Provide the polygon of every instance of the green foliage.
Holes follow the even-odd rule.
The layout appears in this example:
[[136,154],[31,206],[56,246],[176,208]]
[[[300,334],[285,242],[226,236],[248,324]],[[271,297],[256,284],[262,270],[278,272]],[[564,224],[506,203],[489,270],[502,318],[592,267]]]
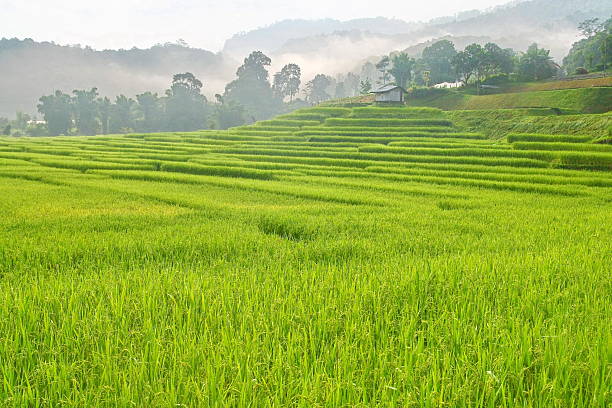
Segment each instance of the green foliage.
[[47,124],[48,130],[50,135],[55,136],[62,134],[68,134],[72,126],[71,100],[70,96],[60,91],[56,91],[53,95],[46,96],[42,96],[38,105],[38,110],[43,116]]
[[237,79],[226,85],[223,97],[227,102],[232,101],[243,106],[252,117],[253,121],[268,118],[278,111],[278,107],[281,101],[274,96],[272,88],[268,80],[268,74],[266,67],[271,66],[271,59],[261,52],[257,51],[252,53],[244,60],[244,64],[237,69]]
[[550,52],[551,51],[539,48],[534,42],[528,49],[528,50],[519,57],[518,66],[518,73],[521,78],[527,81],[536,81],[551,78],[556,72],[556,68],[550,56]]
[[283,67],[281,71],[274,75],[273,91],[282,99],[289,96],[291,101],[293,101],[294,97],[298,94],[301,83],[301,68],[296,64],[288,64]]
[[563,66],[569,72],[573,72],[585,74],[589,71],[599,71],[604,70],[609,67],[612,61],[612,17],[600,26],[598,26],[597,21],[587,20],[582,32],[586,38],[574,43],[569,53],[563,60]]
[[327,91],[332,82],[332,78],[326,75],[322,74],[317,74],[311,81],[307,82],[304,90],[306,97],[307,101],[313,104],[317,104],[327,100],[331,99],[331,97]]
[[391,57],[392,67],[388,71],[390,75],[394,78],[394,83],[402,88],[406,88],[412,79],[412,74],[415,64],[415,60],[407,55],[406,53],[400,53]]
[[423,50],[422,57],[422,63],[429,72],[429,76],[432,84],[436,84],[446,82],[455,82],[456,78],[456,74],[453,68],[452,63],[457,53],[454,44],[450,41],[446,40],[442,40],[434,43]]

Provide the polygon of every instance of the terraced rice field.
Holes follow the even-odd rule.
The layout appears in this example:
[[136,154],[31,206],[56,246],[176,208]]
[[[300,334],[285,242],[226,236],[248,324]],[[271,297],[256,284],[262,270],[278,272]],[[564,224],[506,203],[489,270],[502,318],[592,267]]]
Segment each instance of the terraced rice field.
[[305,110],[251,126],[221,131],[115,136],[0,139],[0,406],[358,406],[609,407],[611,377],[612,163],[612,146],[592,143],[592,137],[518,134],[497,141],[456,128],[441,111],[428,108],[328,108]]

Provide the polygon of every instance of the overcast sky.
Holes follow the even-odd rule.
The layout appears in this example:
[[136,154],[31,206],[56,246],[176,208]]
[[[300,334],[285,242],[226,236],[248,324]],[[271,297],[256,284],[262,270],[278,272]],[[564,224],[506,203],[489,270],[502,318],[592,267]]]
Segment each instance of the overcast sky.
[[180,38],[185,40],[192,46],[217,51],[221,49],[225,40],[236,33],[268,25],[280,20],[290,18],[316,19],[329,17],[344,20],[356,18],[381,16],[398,18],[410,21],[424,21],[435,17],[451,15],[464,10],[483,9],[505,3],[509,0],[390,0],[383,2],[368,0],[339,1],[335,0],[309,0],[305,1],[271,0],[98,0],[0,0],[0,37],[32,38],[38,41],[54,41],[60,44],[74,44],[89,45],[97,49],[114,48],[148,47],[156,43],[173,42]]

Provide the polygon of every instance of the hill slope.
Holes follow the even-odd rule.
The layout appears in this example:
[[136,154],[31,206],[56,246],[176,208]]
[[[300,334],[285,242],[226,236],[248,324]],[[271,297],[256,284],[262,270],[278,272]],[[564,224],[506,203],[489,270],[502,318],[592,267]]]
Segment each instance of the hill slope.
[[211,406],[307,405],[328,406],[463,406],[490,407],[511,401],[518,406],[604,406],[609,398],[606,385],[611,257],[612,146],[592,143],[592,136],[514,135],[504,140],[490,140],[480,134],[461,132],[444,112],[434,109],[317,107],[231,131],[44,138],[0,138],[0,317],[0,354],[0,371],[4,376],[0,399],[12,406],[62,405],[71,400],[80,406]]

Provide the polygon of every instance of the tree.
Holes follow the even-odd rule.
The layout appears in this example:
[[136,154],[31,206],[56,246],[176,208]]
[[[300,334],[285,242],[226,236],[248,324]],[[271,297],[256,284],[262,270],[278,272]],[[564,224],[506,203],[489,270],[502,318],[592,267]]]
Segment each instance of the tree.
[[334,97],[338,99],[346,98],[347,96],[346,88],[345,87],[345,83],[342,81],[336,83],[335,91],[334,93]]
[[47,124],[49,134],[53,136],[62,135],[67,135],[72,126],[72,114],[71,97],[68,95],[58,90],[53,95],[43,96],[39,99],[40,102],[37,106],[38,112],[42,114]]
[[484,53],[483,57],[484,71],[486,75],[499,74],[501,73],[506,74],[510,74],[514,68],[514,51],[511,49],[503,49],[494,43],[487,43],[484,47]]
[[358,95],[360,92],[360,80],[359,76],[353,73],[348,73],[344,81],[346,94],[350,97]]
[[474,43],[467,46],[464,51],[458,52],[453,59],[452,64],[458,76],[466,85],[473,76],[475,76],[477,82],[479,82],[484,71],[485,65],[484,57],[485,53],[484,49],[478,44]]
[[586,38],[589,38],[597,34],[605,29],[604,23],[601,23],[598,18],[594,18],[585,20],[578,25],[579,32]]
[[550,51],[540,48],[535,43],[528,47],[527,51],[520,56],[518,64],[518,69],[520,77],[526,80],[536,81],[552,77],[556,71],[550,55]]
[[376,69],[379,71],[380,75],[380,82],[384,85],[389,81],[390,77],[389,75],[388,68],[391,62],[389,56],[384,56],[376,65]]
[[281,71],[275,74],[273,88],[275,93],[279,98],[283,99],[289,95],[291,103],[293,100],[294,96],[298,94],[301,83],[301,68],[296,64],[288,64],[283,67]]
[[138,129],[145,132],[152,132],[159,129],[161,124],[162,111],[160,99],[157,93],[146,92],[136,96],[137,104],[137,108],[141,115],[141,118],[138,123]]
[[134,100],[123,95],[121,95],[116,97],[116,101],[112,106],[110,113],[111,113],[109,122],[110,124],[110,131],[113,133],[128,133],[134,130],[134,111],[137,103]]
[[406,53],[401,53],[392,57],[392,68],[387,71],[394,77],[395,85],[400,86],[405,88],[409,82],[412,78],[412,72],[414,68],[415,64],[415,60],[407,55]]
[[370,93],[372,89],[372,85],[369,79],[367,77],[365,80],[360,82],[360,93],[361,95],[365,95]]
[[378,76],[378,72],[376,68],[375,64],[374,64],[370,62],[366,62],[362,67],[360,75],[360,81],[365,81],[367,78],[371,84],[377,81]]
[[454,44],[450,41],[446,40],[441,40],[424,49],[422,55],[422,59],[423,71],[429,71],[429,76],[431,83],[436,84],[444,82],[454,82],[456,79],[456,74],[453,69],[453,60],[457,54]]
[[266,67],[271,65],[271,59],[259,51],[255,51],[245,58],[243,65],[239,67],[236,74],[238,78],[226,85],[225,92],[223,96],[226,101],[233,101],[245,107],[250,114],[258,120],[266,118],[271,116],[278,111],[282,102],[279,98],[274,96],[273,91],[268,80],[268,73]]
[[173,76],[173,80],[170,89],[166,91],[166,111],[167,129],[171,131],[192,131],[204,129],[206,122],[207,99],[200,93],[204,84],[191,73],[187,72],[182,74],[177,74]]
[[112,104],[108,97],[103,98],[99,98],[97,102],[98,104],[99,119],[100,121],[102,134],[109,134],[109,126],[111,114]]
[[97,88],[92,88],[89,90],[74,90],[73,92],[72,105],[74,113],[77,130],[80,135],[95,135],[98,131],[99,127],[98,118],[98,108],[97,99],[98,95]]
[[215,128],[220,129],[226,129],[233,127],[244,125],[247,121],[247,113],[243,106],[234,101],[226,101],[221,94],[216,94],[215,96],[217,100],[213,117]]
[[[585,69],[589,71],[601,70],[605,71],[612,61],[611,57],[612,41],[612,17],[605,22],[594,28],[587,30],[583,28],[582,31],[587,37],[573,44],[572,48],[568,54],[563,60],[563,65],[566,70],[571,73],[575,72],[580,69]],[[585,25],[584,21],[581,26]]]
[[307,83],[305,92],[306,94],[306,99],[312,104],[316,104],[330,99],[332,97],[327,93],[327,89],[332,82],[331,78],[327,76],[322,74],[317,74],[315,78]]

